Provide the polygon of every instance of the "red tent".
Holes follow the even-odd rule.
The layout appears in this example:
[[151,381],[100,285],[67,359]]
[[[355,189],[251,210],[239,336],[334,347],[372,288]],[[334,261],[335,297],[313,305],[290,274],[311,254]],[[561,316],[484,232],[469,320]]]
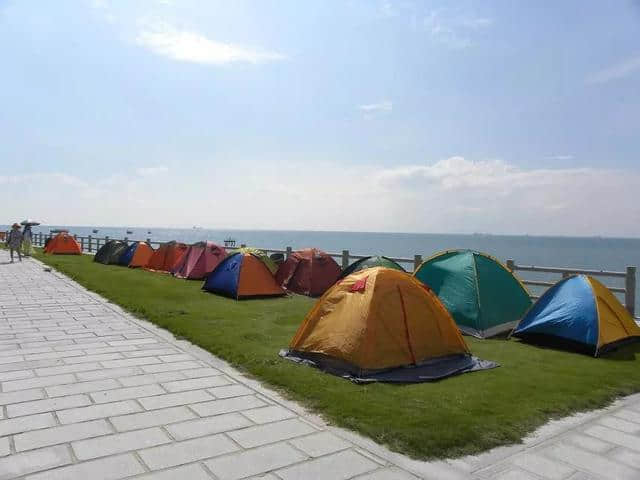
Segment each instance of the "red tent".
[[340,266],[326,253],[318,249],[310,248],[293,252],[290,256],[279,268],[276,274],[276,280],[278,284],[294,292],[311,296],[320,296],[331,286],[336,282],[341,272]]
[[225,249],[211,242],[200,242],[190,246],[183,258],[174,268],[172,272],[176,277],[190,279],[203,279],[216,268],[217,265],[226,257],[227,253]]

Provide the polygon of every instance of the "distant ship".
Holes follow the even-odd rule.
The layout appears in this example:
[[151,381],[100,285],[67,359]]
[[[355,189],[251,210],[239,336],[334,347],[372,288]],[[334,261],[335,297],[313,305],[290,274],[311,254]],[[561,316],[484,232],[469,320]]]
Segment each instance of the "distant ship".
[[127,234],[131,234],[134,232],[130,230],[127,230],[126,232]]
[[93,228],[92,233],[94,233],[94,234],[99,232],[99,230],[98,229],[94,229]]
[[225,247],[235,247],[236,243],[236,240],[230,237],[224,239],[224,243]]

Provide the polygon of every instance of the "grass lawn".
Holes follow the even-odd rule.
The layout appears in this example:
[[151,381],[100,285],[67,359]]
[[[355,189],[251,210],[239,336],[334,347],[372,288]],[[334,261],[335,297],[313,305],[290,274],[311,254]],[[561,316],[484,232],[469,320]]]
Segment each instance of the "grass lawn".
[[640,390],[640,345],[629,346],[604,358],[595,359],[587,356],[529,346],[514,340],[476,340],[465,336],[475,356],[500,362],[501,368],[462,375],[437,382],[412,385],[358,385],[279,358],[277,352],[287,344],[315,300],[299,296],[278,299],[235,301],[200,291],[201,282],[180,280],[161,274],[93,263],[91,256],[47,256],[37,253],[38,258],[131,312],[193,342],[319,413],[334,424],[357,431],[394,450],[422,459],[449,457],[480,452],[496,446],[518,442],[525,435],[551,418],[603,406],[616,397]]

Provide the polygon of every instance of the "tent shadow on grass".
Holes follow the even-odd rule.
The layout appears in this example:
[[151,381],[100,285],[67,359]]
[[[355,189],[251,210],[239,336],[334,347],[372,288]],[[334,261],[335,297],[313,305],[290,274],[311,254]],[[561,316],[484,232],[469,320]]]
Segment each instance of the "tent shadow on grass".
[[[593,357],[593,353],[588,347],[580,343],[555,337],[539,335],[528,335],[526,340],[512,338],[510,341],[526,344],[546,350],[556,350]],[[597,357],[598,360],[627,361],[636,361],[636,355],[640,353],[640,343],[636,340],[612,348],[611,350]]]

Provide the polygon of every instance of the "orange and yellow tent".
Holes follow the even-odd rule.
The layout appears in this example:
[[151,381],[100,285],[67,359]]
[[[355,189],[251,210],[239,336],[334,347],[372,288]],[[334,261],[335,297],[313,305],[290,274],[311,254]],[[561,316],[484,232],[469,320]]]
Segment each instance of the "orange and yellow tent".
[[46,245],[44,249],[44,253],[55,254],[60,254],[79,255],[83,253],[80,245],[75,238],[66,232],[61,232],[51,239]]
[[496,367],[493,362],[484,362],[472,356],[453,319],[433,292],[407,273],[385,267],[375,267],[351,274],[329,289],[319,300],[304,320],[291,342],[288,351],[281,352],[282,356],[316,366],[321,369],[357,381],[411,382],[432,380],[467,371]]

